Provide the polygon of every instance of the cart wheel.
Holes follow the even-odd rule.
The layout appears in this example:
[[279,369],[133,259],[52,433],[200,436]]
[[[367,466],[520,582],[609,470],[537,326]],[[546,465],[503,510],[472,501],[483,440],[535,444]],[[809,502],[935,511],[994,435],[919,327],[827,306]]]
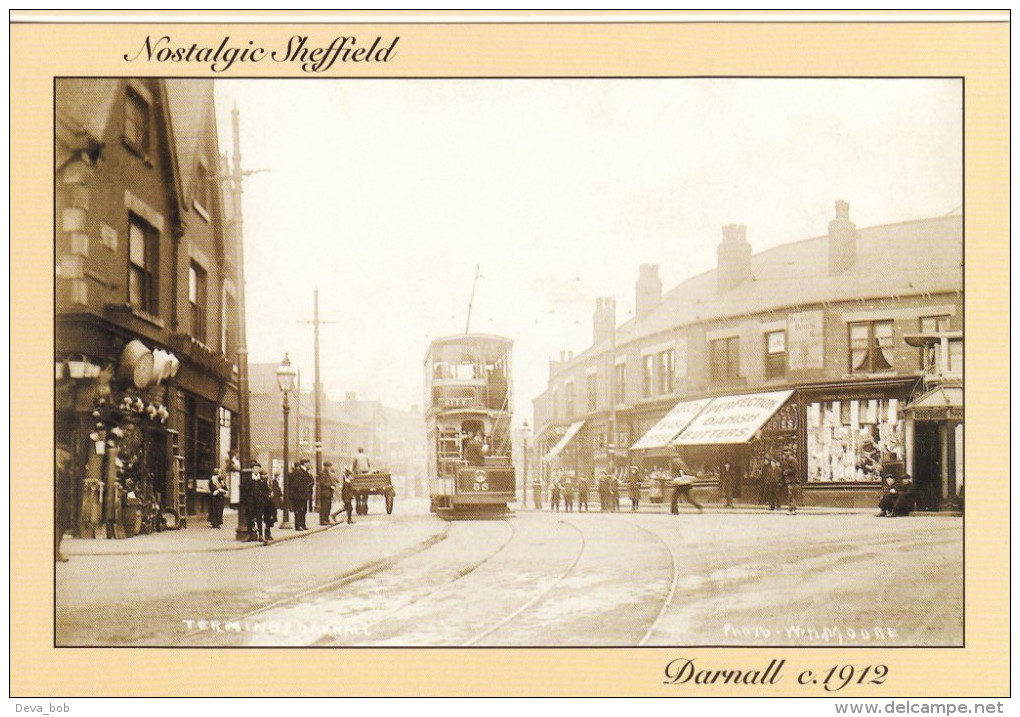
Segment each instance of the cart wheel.
[[390,495],[386,495],[385,499],[386,513],[391,514],[393,509],[394,501],[394,496]]

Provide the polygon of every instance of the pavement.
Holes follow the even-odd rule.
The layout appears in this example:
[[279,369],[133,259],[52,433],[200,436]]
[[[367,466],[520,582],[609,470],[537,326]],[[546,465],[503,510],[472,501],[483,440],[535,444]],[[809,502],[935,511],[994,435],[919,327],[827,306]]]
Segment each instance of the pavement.
[[[225,509],[222,528],[214,529],[203,516],[188,517],[189,527],[120,539],[100,537],[94,539],[65,537],[61,543],[61,551],[65,557],[105,555],[128,555],[156,553],[186,553],[252,549],[264,546],[259,542],[244,542],[236,539],[237,514],[235,510]],[[319,526],[317,514],[309,513],[306,522],[308,529],[304,531],[296,531],[292,528],[279,528],[279,524],[273,528],[273,540],[270,545],[304,537],[340,526],[336,525]]]
[[[61,551],[65,557],[210,552],[252,549],[264,546],[258,542],[243,542],[236,539],[237,511],[226,509],[222,528],[214,530],[202,516],[190,516],[188,527],[122,539],[108,539],[104,537],[93,539],[64,537],[61,544]],[[318,514],[308,513],[306,531],[296,531],[290,528],[273,527],[274,539],[270,546],[305,537],[331,529],[344,530],[345,525],[318,525]],[[875,513],[873,508],[848,508],[817,506],[806,506],[798,509],[798,513],[806,515],[865,515]],[[762,506],[753,504],[738,504],[729,509],[720,504],[704,503],[704,513],[767,514],[771,512]],[[427,499],[402,501],[400,512],[428,512]],[[669,513],[669,504],[653,504],[643,501],[637,513]],[[629,501],[624,501],[618,512],[604,514],[619,517],[634,514],[629,505]],[[696,509],[688,504],[681,504],[680,515],[698,515]],[[537,512],[530,507],[521,508],[517,503],[510,507],[517,512]],[[597,500],[590,503],[591,513],[600,513]],[[543,512],[550,512],[548,503],[544,503]],[[784,509],[773,514],[787,513]],[[561,505],[560,513],[566,512]],[[937,515],[960,515],[941,513]]]

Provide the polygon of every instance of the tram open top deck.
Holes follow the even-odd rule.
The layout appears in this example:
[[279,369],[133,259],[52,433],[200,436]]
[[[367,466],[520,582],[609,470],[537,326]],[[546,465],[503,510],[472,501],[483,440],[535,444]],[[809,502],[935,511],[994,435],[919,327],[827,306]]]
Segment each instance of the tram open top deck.
[[439,338],[431,342],[424,359],[425,415],[427,436],[429,484],[433,509],[440,513],[506,513],[507,503],[515,501],[515,474],[511,459],[510,429],[512,416],[512,339],[490,334],[461,334]]

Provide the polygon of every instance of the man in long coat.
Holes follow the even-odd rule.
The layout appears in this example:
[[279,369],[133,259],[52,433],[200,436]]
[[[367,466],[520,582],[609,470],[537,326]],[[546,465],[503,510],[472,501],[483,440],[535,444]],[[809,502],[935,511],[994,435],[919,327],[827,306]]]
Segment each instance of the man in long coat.
[[243,498],[245,502],[247,517],[247,529],[249,534],[248,541],[259,541],[264,542],[266,533],[265,524],[266,507],[270,500],[269,488],[265,479],[262,474],[261,464],[253,460],[250,465],[250,475],[245,485]]
[[294,513],[294,531],[302,531],[307,530],[306,521],[306,515],[314,480],[308,468],[309,459],[301,459],[288,476],[291,507]]

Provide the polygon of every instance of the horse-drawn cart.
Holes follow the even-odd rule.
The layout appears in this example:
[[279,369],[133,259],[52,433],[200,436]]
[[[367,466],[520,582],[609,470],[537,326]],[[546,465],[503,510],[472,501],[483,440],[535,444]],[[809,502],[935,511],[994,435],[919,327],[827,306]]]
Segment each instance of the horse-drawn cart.
[[370,473],[356,474],[351,475],[351,482],[354,495],[356,515],[366,515],[368,511],[368,498],[372,495],[379,495],[384,497],[385,501],[386,513],[391,514],[393,509],[395,493],[391,480],[391,474],[387,472],[374,472]]

